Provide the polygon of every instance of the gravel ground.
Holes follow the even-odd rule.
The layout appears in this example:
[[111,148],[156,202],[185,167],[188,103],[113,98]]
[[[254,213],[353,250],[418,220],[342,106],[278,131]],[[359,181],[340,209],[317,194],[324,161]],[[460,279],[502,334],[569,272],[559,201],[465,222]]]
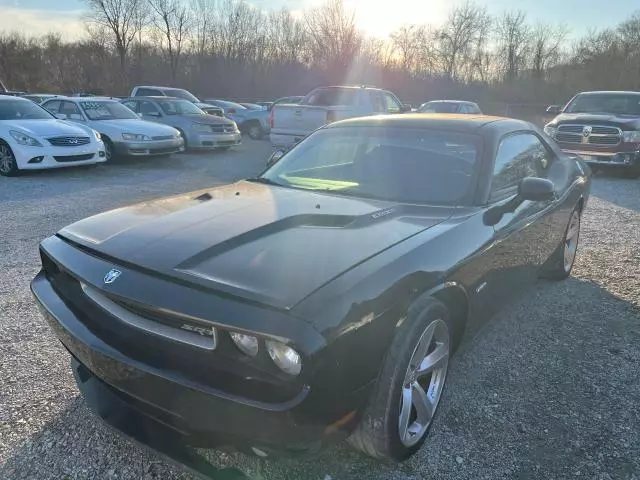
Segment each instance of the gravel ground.
[[[400,480],[437,479],[554,478],[640,479],[640,381],[640,196],[640,182],[598,176],[585,216],[578,261],[572,278],[562,283],[541,282],[512,302],[497,317],[467,337],[451,365],[448,387],[430,437],[421,452],[399,467],[376,464],[340,445],[309,461],[263,461],[237,454],[207,453],[217,465],[237,466],[258,479],[387,479]],[[28,290],[28,282],[38,270],[37,242],[69,223],[92,214],[145,199],[231,181],[258,173],[268,153],[268,143],[247,141],[236,152],[179,156],[175,158],[96,168],[45,172],[12,179],[0,178],[0,272],[0,479],[17,479],[186,479],[193,477],[114,434],[95,419],[80,398],[70,373],[67,355],[41,319]]]

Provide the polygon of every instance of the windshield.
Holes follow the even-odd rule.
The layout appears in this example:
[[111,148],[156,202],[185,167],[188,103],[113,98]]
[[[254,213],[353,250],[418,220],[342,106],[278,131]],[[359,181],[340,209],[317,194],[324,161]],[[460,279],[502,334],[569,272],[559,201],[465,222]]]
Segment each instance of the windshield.
[[105,120],[128,119],[138,119],[137,115],[134,113],[127,107],[115,101],[83,101],[79,103],[89,120]]
[[473,184],[471,180],[474,171],[480,139],[475,135],[411,128],[367,127],[337,127],[320,130],[310,136],[289,152],[277,163],[263,174],[262,178],[279,185],[301,189],[330,191],[335,194],[366,197],[408,203],[449,204],[458,203],[468,196]]
[[606,113],[622,115],[640,116],[640,95],[636,94],[613,93],[609,94],[597,93],[599,94],[580,94],[570,102],[564,110],[565,113]]
[[0,100],[0,120],[34,120],[51,119],[55,118],[47,111],[38,105],[27,99]]
[[161,108],[166,115],[196,114],[201,115],[206,115],[206,113],[191,102],[184,100],[159,100],[158,102]]
[[167,89],[163,91],[167,96],[174,97],[190,101],[191,102],[199,102],[199,99],[186,90],[180,89]]
[[419,112],[424,113],[458,113],[458,104],[449,102],[429,102],[420,106]]

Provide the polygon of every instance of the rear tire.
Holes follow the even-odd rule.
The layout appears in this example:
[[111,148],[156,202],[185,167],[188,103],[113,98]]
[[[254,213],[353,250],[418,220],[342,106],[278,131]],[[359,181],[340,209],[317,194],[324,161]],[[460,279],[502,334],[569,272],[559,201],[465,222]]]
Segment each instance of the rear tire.
[[570,275],[576,258],[579,241],[580,228],[581,224],[581,208],[579,204],[573,210],[568,224],[565,230],[563,240],[547,262],[548,266],[543,272],[542,277],[547,279],[559,281],[568,278]]
[[0,140],[0,175],[8,177],[15,176],[20,173],[13,151],[5,141]]
[[247,127],[246,131],[250,138],[256,140],[260,140],[263,138],[264,134],[262,127],[259,122],[251,122]]
[[426,297],[417,301],[410,309],[406,318],[402,323],[390,346],[374,390],[359,424],[348,440],[351,445],[367,455],[380,460],[399,462],[407,459],[420,449],[426,438],[434,419],[445,384],[447,369],[452,347],[451,334],[453,327],[449,311],[443,303],[432,297]]

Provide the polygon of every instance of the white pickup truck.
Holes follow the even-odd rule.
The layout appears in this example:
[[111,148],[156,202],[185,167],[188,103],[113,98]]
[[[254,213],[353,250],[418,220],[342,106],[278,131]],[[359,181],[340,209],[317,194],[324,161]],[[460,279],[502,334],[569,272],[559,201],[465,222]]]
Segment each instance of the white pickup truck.
[[274,106],[270,115],[270,142],[276,147],[285,147],[297,142],[318,128],[328,123],[349,118],[382,114],[390,114],[407,112],[409,108],[402,104],[394,94],[388,91],[376,88],[364,86],[332,86],[317,88],[308,94],[296,105],[279,104]]

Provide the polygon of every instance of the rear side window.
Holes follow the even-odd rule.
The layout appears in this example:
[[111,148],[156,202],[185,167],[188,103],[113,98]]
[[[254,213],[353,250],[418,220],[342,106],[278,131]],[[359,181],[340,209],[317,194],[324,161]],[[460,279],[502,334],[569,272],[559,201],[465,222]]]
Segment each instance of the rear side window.
[[43,106],[46,110],[54,114],[58,114],[59,112],[61,102],[58,100],[54,100],[52,101],[46,102]]
[[501,142],[496,156],[492,181],[491,198],[496,200],[513,194],[521,180],[526,177],[535,177],[546,178],[552,154],[536,135],[525,133],[521,133],[506,137]]
[[387,92],[383,93],[387,112],[391,114],[402,113],[402,106],[398,100],[392,95]]
[[140,88],[136,91],[135,96],[164,96],[162,92],[158,90],[146,88]]
[[124,105],[132,110],[132,111],[137,112],[138,102],[134,101],[126,101],[121,103]]
[[324,88],[315,90],[301,102],[302,105],[317,106],[329,106],[356,105],[358,100],[358,90],[349,88]]

